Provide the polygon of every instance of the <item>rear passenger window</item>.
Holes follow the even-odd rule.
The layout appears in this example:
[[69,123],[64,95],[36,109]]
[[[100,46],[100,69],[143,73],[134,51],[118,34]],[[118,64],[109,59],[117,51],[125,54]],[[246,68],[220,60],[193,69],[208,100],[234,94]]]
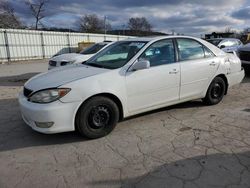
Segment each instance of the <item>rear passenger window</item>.
[[144,52],[140,57],[140,59],[145,59],[149,61],[151,67],[160,65],[174,63],[175,61],[175,52],[173,42],[171,39],[165,39],[167,40],[162,40],[154,43],[147,49]]
[[215,56],[212,51],[208,49],[208,48],[204,46],[203,49],[204,47],[205,56],[206,58],[213,57]]
[[190,39],[177,39],[178,46],[179,52],[179,57],[181,61],[197,59],[204,58],[205,56],[204,52],[203,47],[200,43],[194,40]]

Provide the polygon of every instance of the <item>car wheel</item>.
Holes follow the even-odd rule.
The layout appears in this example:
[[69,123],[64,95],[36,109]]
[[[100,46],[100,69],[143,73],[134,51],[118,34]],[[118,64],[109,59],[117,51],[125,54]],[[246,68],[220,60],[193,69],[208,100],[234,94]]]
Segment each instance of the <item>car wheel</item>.
[[206,94],[205,98],[203,100],[204,103],[208,105],[213,105],[217,104],[223,99],[225,92],[226,88],[226,84],[224,80],[220,77],[216,77],[212,82],[209,87]]
[[115,127],[119,119],[119,110],[115,102],[110,99],[106,97],[97,96],[99,97],[94,97],[89,100],[80,107],[76,116],[76,128],[80,133],[82,135],[91,139],[98,138],[102,137],[110,133]]

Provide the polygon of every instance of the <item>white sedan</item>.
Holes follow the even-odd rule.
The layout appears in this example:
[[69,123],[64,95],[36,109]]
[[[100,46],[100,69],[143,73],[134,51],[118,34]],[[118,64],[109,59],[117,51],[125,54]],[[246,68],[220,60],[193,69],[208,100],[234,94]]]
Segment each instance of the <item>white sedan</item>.
[[101,50],[105,49],[109,44],[110,46],[111,42],[99,42],[101,43],[97,43],[83,50],[79,53],[69,53],[58,55],[53,56],[49,61],[48,70],[50,70],[54,68],[68,65],[72,64],[81,63],[88,60],[98,52]]
[[119,120],[129,116],[171,105],[197,99],[202,99],[205,104],[212,105],[219,103],[230,87],[241,82],[244,76],[244,70],[242,69],[240,59],[233,54],[227,54],[208,42],[198,38],[181,36],[169,36],[167,37],[143,38],[135,38],[117,42],[109,46],[104,50],[100,52],[84,64],[76,64],[37,75],[25,83],[23,92],[20,93],[19,100],[23,120],[31,127],[35,130],[44,133],[54,133],[78,130],[83,135],[89,138],[96,138],[104,136],[110,133],[114,128]]

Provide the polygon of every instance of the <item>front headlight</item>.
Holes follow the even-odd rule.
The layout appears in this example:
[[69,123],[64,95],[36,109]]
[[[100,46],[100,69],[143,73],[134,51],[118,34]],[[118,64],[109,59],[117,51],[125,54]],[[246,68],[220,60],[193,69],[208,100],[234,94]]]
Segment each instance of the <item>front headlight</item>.
[[69,88],[55,88],[51,89],[41,90],[36,92],[29,97],[29,101],[36,103],[49,103],[57,100],[66,95],[71,89]]

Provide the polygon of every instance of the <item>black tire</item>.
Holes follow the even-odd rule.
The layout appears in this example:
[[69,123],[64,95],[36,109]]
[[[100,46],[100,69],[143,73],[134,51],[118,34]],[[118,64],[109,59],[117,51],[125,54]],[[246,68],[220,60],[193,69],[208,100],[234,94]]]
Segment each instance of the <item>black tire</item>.
[[106,97],[98,96],[90,99],[83,104],[77,112],[75,124],[76,128],[81,135],[86,137],[89,138],[93,139],[102,137],[110,133],[115,127],[119,119],[119,110],[115,102],[108,98]]
[[207,91],[205,98],[203,100],[204,103],[208,105],[213,105],[217,104],[223,99],[226,89],[226,84],[224,80],[220,77],[216,77],[211,83]]

